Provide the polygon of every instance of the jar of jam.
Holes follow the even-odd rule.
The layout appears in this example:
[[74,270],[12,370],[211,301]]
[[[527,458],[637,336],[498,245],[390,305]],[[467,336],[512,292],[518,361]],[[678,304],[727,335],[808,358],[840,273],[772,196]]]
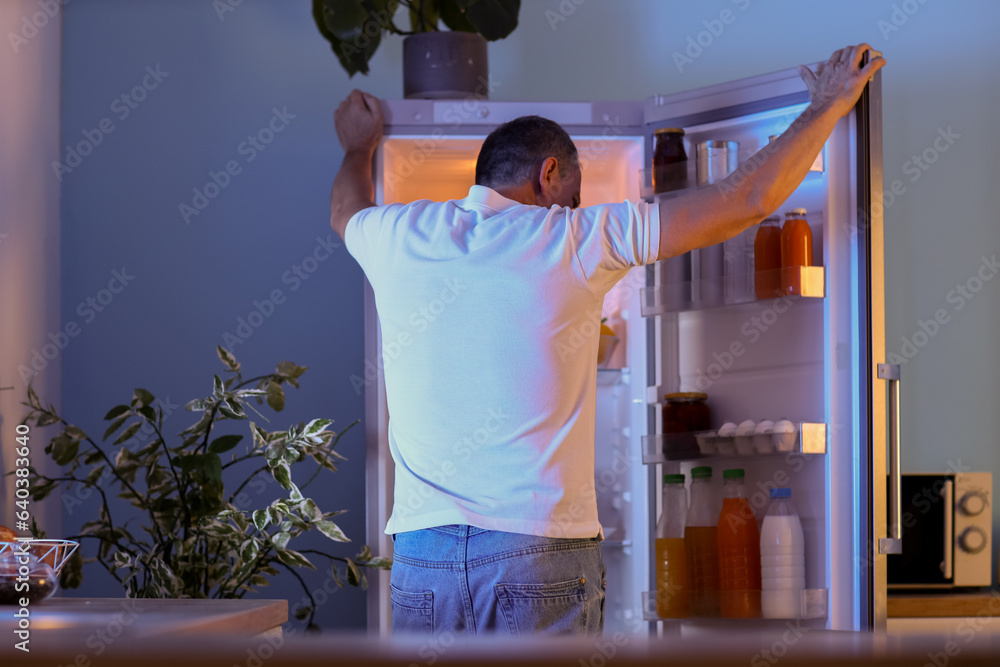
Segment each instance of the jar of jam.
[[660,128],[654,132],[654,147],[652,163],[653,171],[653,189],[656,194],[687,188],[687,157],[683,142],[684,130],[679,128]]
[[667,434],[706,431],[711,428],[711,413],[707,402],[707,395],[699,392],[680,392],[665,394],[665,404],[663,408],[663,433]]

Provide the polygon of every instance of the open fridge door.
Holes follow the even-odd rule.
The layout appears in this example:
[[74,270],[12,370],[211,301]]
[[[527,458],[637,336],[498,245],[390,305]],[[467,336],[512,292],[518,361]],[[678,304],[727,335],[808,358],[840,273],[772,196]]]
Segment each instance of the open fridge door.
[[[643,459],[649,465],[648,530],[652,536],[659,511],[661,473],[689,472],[696,465],[711,465],[718,486],[723,469],[744,468],[747,496],[760,522],[772,487],[788,487],[802,523],[805,542],[806,587],[796,619],[806,627],[836,630],[866,630],[873,626],[872,605],[885,590],[884,570],[878,582],[879,559],[871,556],[873,521],[884,514],[884,460],[880,474],[871,444],[884,424],[873,407],[873,352],[881,347],[881,217],[873,215],[870,192],[881,192],[881,157],[877,102],[872,107],[842,119],[810,173],[776,214],[803,207],[812,236],[813,267],[798,272],[782,296],[756,294],[753,269],[736,283],[745,287],[733,291],[721,263],[722,248],[693,251],[688,257],[659,262],[641,296],[641,311],[648,320],[650,371],[645,401],[649,434],[643,441]],[[647,146],[657,128],[682,128],[688,160],[687,186],[725,189],[717,184],[698,184],[697,144],[707,141],[739,141],[739,163],[753,170],[754,155],[791,124],[809,103],[808,92],[795,69],[650,100],[646,106]],[[710,430],[701,437],[679,439],[663,432],[661,415],[665,393],[703,392],[712,412]],[[688,634],[708,628],[786,629],[780,619],[747,621],[691,619],[663,622],[662,631]],[[790,420],[796,431],[792,438],[723,437],[718,431],[724,423]],[[643,599],[646,620],[656,621],[656,573],[651,565]],[[877,99],[877,77],[866,99]],[[649,196],[658,198],[678,195],[673,191]]]

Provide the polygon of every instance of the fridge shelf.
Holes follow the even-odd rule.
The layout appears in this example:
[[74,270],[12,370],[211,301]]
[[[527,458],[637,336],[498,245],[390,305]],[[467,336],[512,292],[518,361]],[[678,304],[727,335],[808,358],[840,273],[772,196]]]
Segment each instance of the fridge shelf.
[[770,436],[718,436],[715,431],[649,435],[642,437],[642,460],[645,465],[687,460],[737,457],[756,458],[783,456],[790,454],[827,454],[827,428],[825,423],[799,423],[794,434],[774,434]]
[[[649,317],[666,314],[702,310],[713,308],[726,308],[742,306],[749,304],[768,304],[780,299],[821,299],[825,297],[825,271],[823,266],[805,266],[760,273],[772,275],[772,280],[779,281],[783,273],[795,291],[786,295],[777,294],[774,298],[758,299],[755,294],[747,293],[730,297],[724,300],[719,296],[725,293],[725,277],[714,280],[697,280],[678,282],[673,284],[642,288],[640,296],[642,317]],[[751,274],[742,278],[745,284],[753,286],[756,274]]]
[[[653,169],[645,168],[639,172],[641,198],[648,203],[657,203],[662,200],[675,198],[682,195],[700,190],[714,189],[722,193],[722,187],[718,182],[710,183],[672,190],[660,193],[654,193],[653,182]],[[821,184],[824,174],[823,154],[821,153],[817,158],[799,187],[808,187]],[[697,183],[696,160],[688,160],[685,165],[687,174],[686,179],[688,183]]]
[[[739,622],[756,625],[773,621],[783,621],[796,619],[767,619],[762,618],[746,619],[711,618],[705,617],[671,618],[661,618],[657,615],[656,606],[656,591],[642,591],[643,620],[651,621],[675,622],[680,623],[694,621],[714,621],[723,626],[731,629],[733,624]],[[802,589],[800,614],[797,619],[827,619],[829,590],[824,588],[821,589]]]

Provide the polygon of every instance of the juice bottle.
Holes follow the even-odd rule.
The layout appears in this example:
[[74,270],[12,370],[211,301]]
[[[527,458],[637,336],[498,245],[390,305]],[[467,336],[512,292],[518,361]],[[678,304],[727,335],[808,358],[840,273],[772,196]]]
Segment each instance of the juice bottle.
[[759,226],[754,241],[754,282],[756,299],[768,299],[777,297],[781,286],[781,271],[782,267],[781,246],[781,219],[777,216],[772,216],[764,220]]
[[691,615],[699,617],[719,617],[718,549],[717,544],[717,522],[721,510],[717,495],[712,487],[712,468],[707,466],[692,468],[691,501],[687,516],[685,531],[685,544],[691,581]]
[[787,212],[785,223],[781,231],[781,289],[783,294],[800,294],[800,285],[798,266],[812,266],[812,237],[811,230],[806,219],[806,210],[799,208]]
[[655,564],[657,585],[656,606],[658,616],[662,618],[681,618],[688,617],[690,612],[690,589],[688,565],[684,539],[684,526],[687,509],[686,493],[683,474],[669,474],[664,476],[662,511],[656,530],[655,549]]
[[717,539],[718,543],[720,604],[721,616],[728,618],[755,618],[761,615],[761,571],[759,534],[756,518],[744,492],[744,469],[730,469],[724,471],[723,504],[718,523]]

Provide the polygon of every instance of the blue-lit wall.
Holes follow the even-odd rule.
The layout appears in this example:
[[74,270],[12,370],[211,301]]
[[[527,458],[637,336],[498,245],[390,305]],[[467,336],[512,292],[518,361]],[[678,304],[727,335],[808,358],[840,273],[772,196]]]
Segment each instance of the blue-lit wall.
[[[363,402],[348,377],[363,373],[362,273],[328,228],[328,188],[342,157],[332,126],[332,110],[355,85],[383,98],[401,96],[401,41],[386,38],[368,76],[349,79],[317,33],[307,0],[245,0],[221,15],[211,0],[76,0],[64,9],[62,68],[62,146],[92,142],[93,150],[62,176],[62,318],[81,328],[62,354],[64,412],[86,429],[99,433],[103,412],[142,385],[176,406],[207,391],[218,366],[214,350],[227,333],[245,340],[230,346],[249,372],[265,370],[284,358],[311,367],[275,425],[324,415],[343,425],[363,416]],[[491,70],[499,85],[494,99],[640,99],[820,60],[847,43],[867,41],[884,51],[890,63],[884,72],[885,182],[901,181],[903,190],[886,209],[887,349],[903,356],[924,322],[944,308],[950,317],[904,365],[903,433],[906,469],[941,469],[951,462],[1000,474],[1000,457],[993,438],[1000,428],[996,403],[1000,370],[995,344],[1000,308],[1000,281],[989,282],[960,309],[947,297],[958,283],[965,284],[1000,247],[997,188],[1000,142],[993,120],[1000,101],[996,80],[1000,3],[987,1],[791,0],[524,0],[519,29],[508,39],[490,46]],[[357,427],[340,445],[350,460],[314,494],[322,507],[351,509],[340,523],[357,542],[364,538],[363,430]],[[326,627],[361,628],[365,594],[348,588],[320,609],[320,623]],[[923,155],[949,127],[957,138],[924,170],[914,171],[913,155]],[[118,593],[95,572],[78,594],[92,596]],[[71,531],[93,506],[67,508],[63,521]],[[195,188],[204,192],[214,173],[220,186],[212,199],[195,201]],[[180,408],[168,419],[168,431],[180,431],[190,420]],[[245,141],[267,128],[275,133],[261,151]],[[292,582],[283,580],[269,595],[290,595]],[[119,99],[145,83],[141,101]],[[205,207],[186,219],[179,205]],[[239,319],[262,323],[247,331]],[[281,304],[265,304],[280,289]]]

